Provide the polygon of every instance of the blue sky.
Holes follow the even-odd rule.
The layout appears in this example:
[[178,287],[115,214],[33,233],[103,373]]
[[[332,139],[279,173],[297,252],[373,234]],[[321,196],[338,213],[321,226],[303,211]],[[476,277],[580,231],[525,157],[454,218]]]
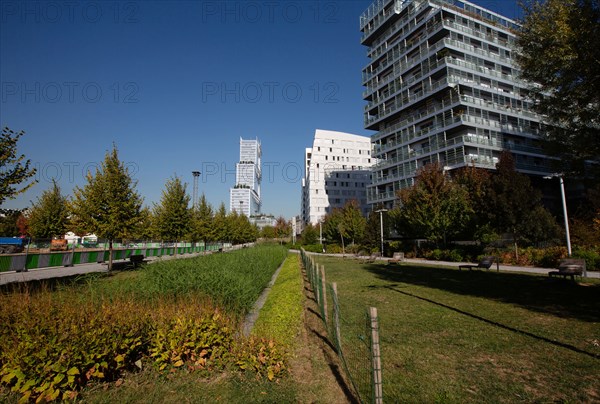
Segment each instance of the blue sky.
[[[3,208],[25,208],[56,179],[67,196],[75,185],[83,186],[85,172],[101,162],[106,151],[116,144],[122,160],[129,166],[147,205],[158,202],[166,180],[175,174],[183,178],[192,193],[192,170],[202,171],[198,187],[215,207],[223,201],[228,208],[229,188],[233,185],[235,164],[239,157],[239,138],[260,138],[263,149],[263,212],[290,217],[299,213],[304,148],[311,146],[315,128],[343,131],[366,136],[373,134],[363,128],[361,70],[367,63],[366,49],[360,45],[359,16],[372,2],[360,0],[338,1],[123,1],[39,2],[0,0],[0,126],[26,132],[18,147],[38,169],[38,185],[17,199],[5,202]],[[476,3],[513,18],[519,13],[515,1],[484,0]]]

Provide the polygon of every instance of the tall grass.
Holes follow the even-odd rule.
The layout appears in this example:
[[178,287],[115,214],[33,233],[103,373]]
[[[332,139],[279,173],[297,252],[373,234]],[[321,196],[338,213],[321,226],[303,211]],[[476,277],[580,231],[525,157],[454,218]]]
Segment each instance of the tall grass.
[[242,315],[249,311],[277,268],[285,259],[287,252],[286,248],[276,245],[266,244],[230,252],[225,254],[214,254],[183,259],[158,261],[144,267],[139,271],[129,274],[121,274],[113,280],[109,279],[103,282],[91,281],[85,293],[108,300],[123,296],[127,296],[146,301],[162,301],[166,299],[184,300],[191,296],[195,298],[204,297],[214,305],[233,315]]

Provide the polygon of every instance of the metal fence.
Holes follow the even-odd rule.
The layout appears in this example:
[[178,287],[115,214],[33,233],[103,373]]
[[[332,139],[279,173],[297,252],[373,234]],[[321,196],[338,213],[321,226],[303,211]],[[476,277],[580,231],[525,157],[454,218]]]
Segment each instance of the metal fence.
[[327,283],[324,266],[317,264],[314,260],[313,256],[301,250],[303,265],[315,296],[321,316],[327,329],[328,337],[330,341],[336,349],[347,376],[356,394],[361,402],[383,403],[383,397],[381,371],[381,359],[379,345],[379,328],[377,310],[372,307],[365,311],[362,318],[353,318],[343,313],[340,308],[339,296],[336,283]]

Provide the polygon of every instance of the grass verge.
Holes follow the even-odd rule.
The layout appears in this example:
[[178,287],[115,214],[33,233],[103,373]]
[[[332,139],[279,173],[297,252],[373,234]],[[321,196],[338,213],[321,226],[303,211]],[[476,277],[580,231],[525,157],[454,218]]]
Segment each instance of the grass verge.
[[283,345],[288,349],[293,349],[302,324],[303,296],[303,283],[300,271],[300,259],[298,254],[289,254],[282,267],[276,281],[271,290],[255,324],[252,334],[258,337],[273,339]]
[[551,402],[558,401],[595,402],[600,400],[600,285],[596,280],[577,283],[550,280],[547,276],[458,270],[451,268],[432,268],[413,265],[390,266],[382,264],[362,264],[355,261],[320,256],[317,261],[325,266],[328,282],[336,282],[338,286],[341,314],[352,323],[364,322],[365,309],[369,306],[377,307],[380,319],[383,374],[384,401],[395,402]]

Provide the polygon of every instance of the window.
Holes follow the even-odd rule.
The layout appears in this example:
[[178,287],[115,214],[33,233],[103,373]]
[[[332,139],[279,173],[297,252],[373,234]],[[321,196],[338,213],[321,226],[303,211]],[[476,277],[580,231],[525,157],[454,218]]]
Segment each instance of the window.
[[318,147],[318,151],[320,151],[320,149],[322,148]]

